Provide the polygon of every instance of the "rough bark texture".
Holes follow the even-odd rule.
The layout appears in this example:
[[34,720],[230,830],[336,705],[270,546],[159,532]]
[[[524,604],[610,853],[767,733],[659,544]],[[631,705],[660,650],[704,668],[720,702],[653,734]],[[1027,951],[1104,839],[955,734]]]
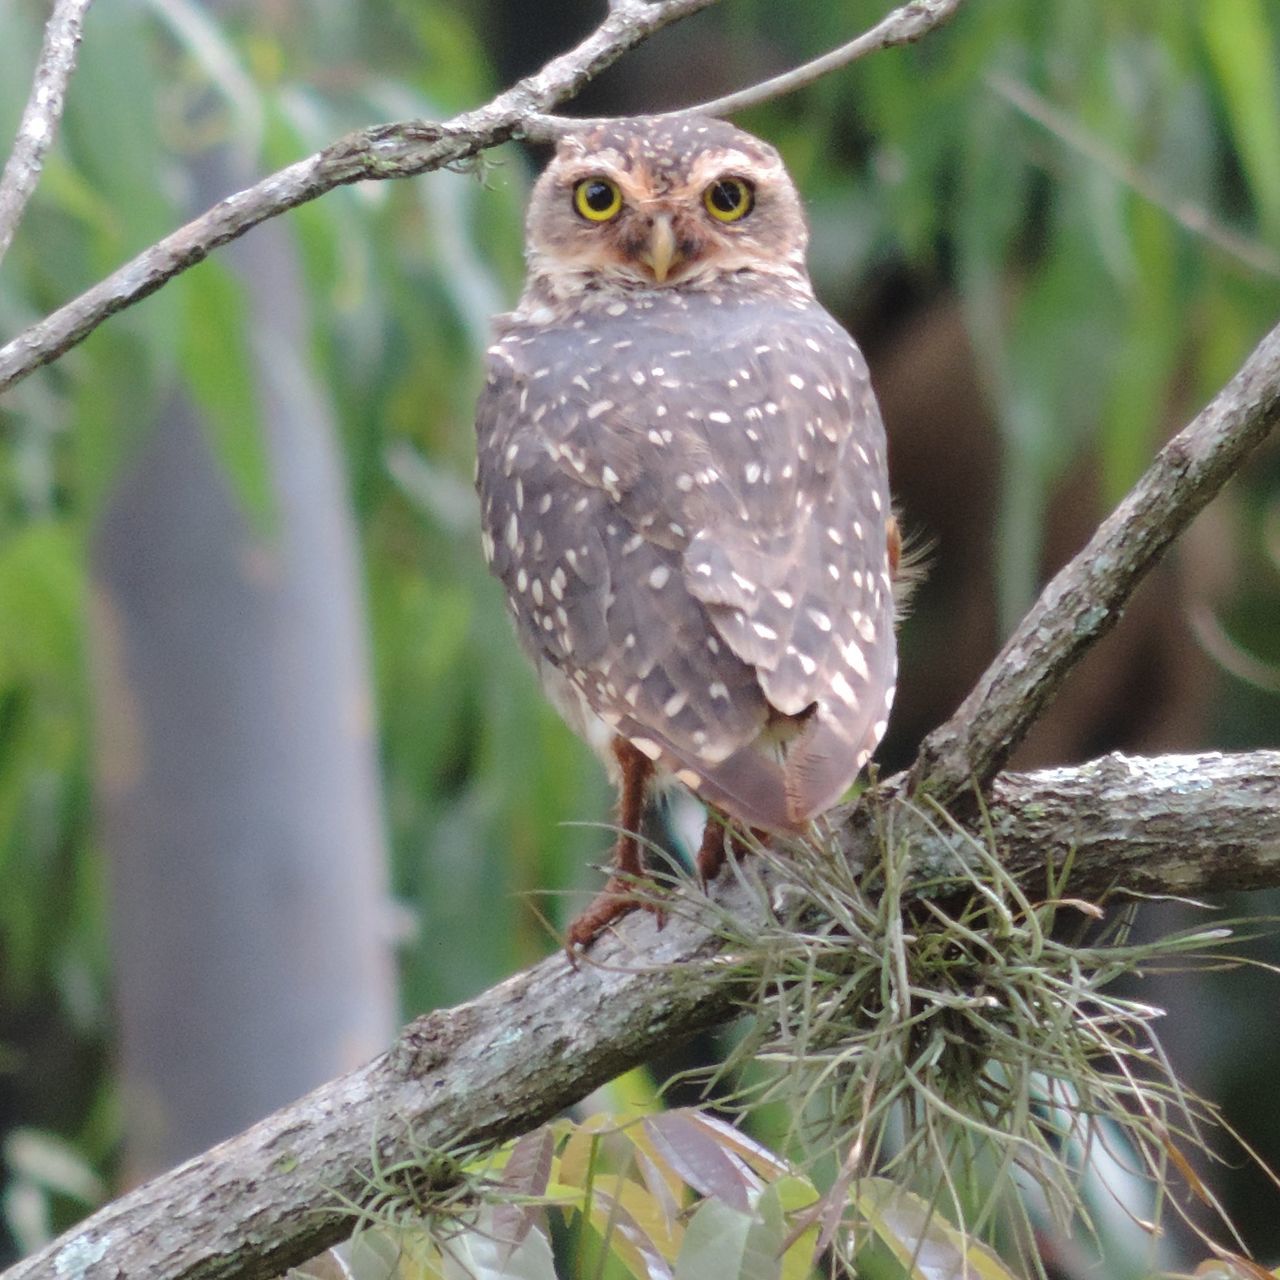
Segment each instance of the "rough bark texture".
[[[597,944],[578,971],[560,953],[461,1006],[427,1015],[408,1026],[392,1050],[100,1211],[54,1245],[5,1272],[1,1280],[206,1280],[271,1276],[348,1235],[354,1223],[337,1196],[360,1199],[374,1150],[383,1165],[428,1150],[512,1137],[542,1122],[613,1076],[728,1015],[748,974],[710,930],[680,911],[659,931],[648,913],[637,913]],[[1280,751],[1236,756],[1108,757],[1079,768],[1001,777],[992,787],[987,817],[1002,857],[1034,891],[1047,866],[1074,859],[1070,893],[1095,894],[1120,881],[1128,888],[1191,894],[1280,883]],[[769,898],[723,876],[715,904],[746,919]],[[955,856],[947,841],[924,841],[918,851],[920,873],[928,878]],[[863,860],[874,855],[855,831],[849,854]]]
[[[1280,885],[1280,751],[1242,755],[1206,754],[1147,758],[1113,754],[1078,767],[998,775],[986,791],[986,819],[1005,866],[1033,889],[1042,885],[1044,869],[1073,857],[1069,891],[1089,898],[1116,888],[1150,894],[1196,895]],[[912,848],[921,875],[955,857],[955,844],[922,833]]]

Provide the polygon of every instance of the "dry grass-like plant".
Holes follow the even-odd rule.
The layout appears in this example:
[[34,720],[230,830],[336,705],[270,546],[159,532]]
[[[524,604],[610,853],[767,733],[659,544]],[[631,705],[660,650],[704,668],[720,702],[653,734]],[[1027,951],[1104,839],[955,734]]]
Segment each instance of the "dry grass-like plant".
[[[1238,935],[1228,924],[1188,929],[1153,941],[1131,939],[1132,899],[1099,904],[1067,896],[1070,866],[1049,870],[1046,896],[1034,901],[1003,867],[991,842],[965,831],[941,811],[898,800],[880,810],[880,862],[857,873],[830,840],[755,848],[770,873],[772,901],[747,932],[728,915],[719,919],[737,961],[756,983],[740,1039],[709,1078],[741,1110],[772,1104],[791,1118],[788,1145],[835,1163],[834,1178],[814,1216],[824,1220],[823,1241],[853,1253],[861,1243],[859,1181],[876,1177],[913,1190],[972,1236],[992,1239],[1038,1274],[1045,1274],[1034,1240],[1046,1230],[1101,1240],[1096,1214],[1100,1192],[1137,1220],[1131,1197],[1110,1183],[1136,1174],[1149,1184],[1149,1212],[1139,1224],[1154,1237],[1169,1204],[1216,1250],[1191,1210],[1198,1200],[1234,1238],[1230,1223],[1192,1165],[1210,1151],[1208,1132],[1222,1122],[1214,1107],[1179,1084],[1154,1030],[1163,1010],[1117,991],[1118,981],[1159,969],[1229,963],[1220,948]],[[911,833],[922,825],[960,851],[954,873],[925,884],[911,876]],[[746,882],[755,880],[749,861],[738,869]]]

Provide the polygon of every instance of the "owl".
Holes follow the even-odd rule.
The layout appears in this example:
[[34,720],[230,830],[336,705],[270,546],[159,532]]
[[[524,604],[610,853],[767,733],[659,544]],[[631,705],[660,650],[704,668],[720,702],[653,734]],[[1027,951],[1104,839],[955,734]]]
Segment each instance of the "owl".
[[643,868],[637,832],[650,785],[669,778],[695,792],[709,811],[697,868],[706,881],[722,866],[727,830],[800,834],[851,785],[885,731],[896,680],[893,592],[898,542],[890,507],[884,431],[862,354],[815,298],[806,267],[807,227],[799,195],[775,148],[721,120],[686,115],[594,123],[564,137],[532,193],[527,222],[527,280],[515,311],[498,319],[476,421],[483,550],[505,593],[521,641],[557,709],[605,757],[620,791],[620,830],[610,882],[567,934],[571,953],[637,904]]

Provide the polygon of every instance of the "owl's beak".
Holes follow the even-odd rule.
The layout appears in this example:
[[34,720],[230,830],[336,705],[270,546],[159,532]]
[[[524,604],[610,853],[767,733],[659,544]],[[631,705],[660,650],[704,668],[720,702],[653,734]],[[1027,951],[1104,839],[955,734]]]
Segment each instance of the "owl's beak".
[[664,283],[673,267],[682,259],[669,215],[661,214],[654,217],[647,248],[639,255],[642,262],[649,266],[657,283]]

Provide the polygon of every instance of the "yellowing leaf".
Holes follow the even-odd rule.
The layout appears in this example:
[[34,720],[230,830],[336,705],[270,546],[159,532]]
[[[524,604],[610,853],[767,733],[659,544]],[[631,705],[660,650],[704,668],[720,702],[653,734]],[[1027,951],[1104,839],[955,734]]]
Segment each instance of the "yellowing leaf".
[[626,1195],[628,1187],[638,1192],[641,1198],[647,1198],[647,1193],[636,1184],[623,1179],[607,1176],[594,1183],[592,1209],[593,1223],[610,1252],[627,1267],[636,1280],[672,1280],[672,1273],[665,1254],[674,1253],[674,1242],[669,1242],[667,1250],[661,1250],[653,1238],[614,1194],[620,1188]]
[[593,1115],[584,1120],[571,1134],[556,1164],[558,1172],[556,1180],[561,1184],[584,1190],[593,1172],[596,1150],[602,1133],[613,1130],[616,1126],[612,1118],[604,1115]]
[[673,1216],[669,1217],[659,1199],[645,1186],[633,1180],[613,1175],[598,1176],[594,1184],[595,1190],[619,1204],[658,1252],[668,1259],[674,1258],[683,1232]]

